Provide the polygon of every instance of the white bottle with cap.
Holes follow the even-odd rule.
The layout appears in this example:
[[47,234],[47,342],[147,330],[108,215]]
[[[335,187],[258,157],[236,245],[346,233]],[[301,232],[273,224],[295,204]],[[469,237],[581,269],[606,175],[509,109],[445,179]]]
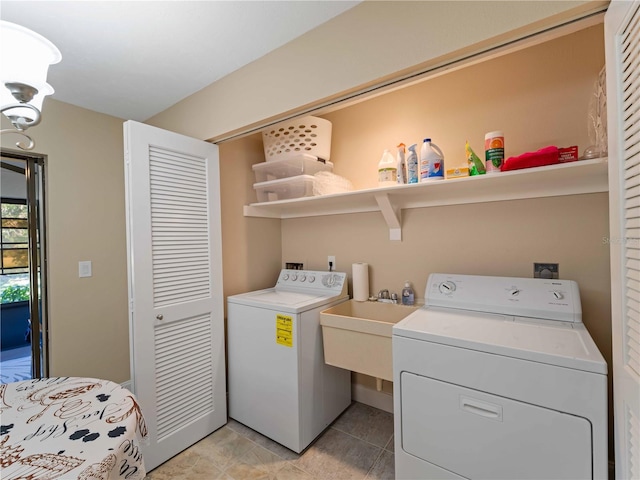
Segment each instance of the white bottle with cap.
[[435,180],[440,180],[444,179],[444,155],[438,146],[432,143],[430,138],[425,138],[421,149],[420,162],[420,182],[425,182]]
[[397,168],[396,161],[393,156],[386,148],[378,165],[378,182],[379,186],[393,186],[397,185]]

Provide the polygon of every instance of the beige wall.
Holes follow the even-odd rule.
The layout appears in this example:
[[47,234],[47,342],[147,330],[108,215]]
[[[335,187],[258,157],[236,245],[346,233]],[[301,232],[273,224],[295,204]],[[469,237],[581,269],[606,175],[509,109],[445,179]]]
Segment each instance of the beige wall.
[[[50,353],[50,376],[84,376],[104,378],[121,383],[130,379],[129,362],[124,183],[122,120],[53,100],[47,99],[44,106],[42,123],[28,131],[36,142],[34,151],[48,156],[46,167],[47,234],[48,246]],[[93,276],[89,278],[78,278],[78,261],[92,260]],[[14,136],[7,136],[2,139],[2,147],[13,148]]]
[[357,188],[377,187],[377,165],[385,148],[395,155],[397,143],[403,142],[407,145],[417,144],[418,155],[423,138],[430,137],[444,151],[446,168],[466,165],[465,144],[466,139],[480,157],[484,158],[484,134],[491,131],[502,130],[505,136],[505,156],[516,155],[550,145],[564,146],[579,145],[581,154],[589,144],[587,118],[589,102],[598,73],[604,65],[604,48],[603,25],[597,25],[572,34],[482,63],[464,68],[323,116],[333,123],[332,158],[335,172],[350,179]]
[[436,64],[518,38],[590,11],[601,9],[605,1],[366,1],[352,9],[218,81],[148,120],[150,124],[203,139],[220,138],[235,130],[246,130],[247,126],[264,124],[265,120],[302,110],[397,75],[401,72]]
[[[560,197],[404,210],[402,214],[403,242],[390,242],[388,228],[380,213],[352,214],[282,220],[282,262],[303,262],[308,269],[326,269],[327,255],[336,255],[337,270],[351,274],[351,263],[369,262],[372,294],[384,288],[400,293],[405,280],[411,281],[419,298],[423,299],[428,273],[439,272],[531,277],[534,262],[559,262],[561,278],[577,280],[581,290],[584,322],[607,361],[611,366],[611,335],[609,250],[603,240],[608,234],[608,195],[602,193]],[[514,155],[553,144],[561,146],[578,145],[582,153],[589,144],[587,129],[587,110],[593,85],[604,62],[603,27],[598,25],[567,36],[480,64],[463,69],[323,115],[333,123],[332,159],[335,172],[349,178],[359,189],[376,186],[377,164],[384,148],[393,148],[399,141],[419,143],[424,136],[430,135],[445,151],[445,165],[464,165],[464,142],[467,138],[482,157],[484,133],[498,128],[505,131],[507,155]],[[355,374],[354,383],[375,389],[374,379]],[[391,391],[390,385],[385,381],[385,391]],[[246,219],[250,223],[264,219]]]
[[[558,262],[561,276],[579,282],[583,299],[584,321],[609,363],[611,359],[609,251],[602,239],[608,235],[607,193],[406,210],[402,214],[403,242],[390,241],[388,228],[380,213],[341,215],[282,220],[282,262],[279,267],[271,258],[254,256],[256,269],[268,268],[274,276],[285,262],[303,262],[308,269],[326,269],[327,255],[336,255],[337,269],[349,273],[353,262],[369,262],[372,294],[385,287],[399,293],[405,280],[412,281],[419,299],[423,297],[427,275],[432,272],[444,272],[531,277],[534,262]],[[375,187],[377,163],[384,148],[392,148],[400,141],[417,143],[428,134],[445,150],[445,165],[463,164],[465,138],[482,156],[484,133],[496,129],[504,129],[507,156],[553,144],[562,146],[579,145],[581,153],[589,143],[587,132],[587,110],[593,85],[604,62],[603,27],[598,25],[557,39],[480,64],[466,68],[323,115],[333,123],[332,159],[335,172],[349,178],[359,188]],[[244,165],[247,189],[253,181],[248,165],[263,158],[258,134],[221,145],[224,166],[235,159],[226,148],[233,145],[236,157],[246,147],[253,157]],[[247,230],[276,220],[246,218],[241,221]],[[256,201],[255,192],[249,192],[246,203]],[[223,174],[223,183],[237,181]],[[234,244],[237,251],[244,247]]]
[[226,142],[220,145],[221,208],[222,225],[224,297],[235,294],[274,286],[281,267],[281,231],[280,220],[247,218],[243,216],[243,206],[255,200],[252,186],[255,181],[251,166],[264,160],[264,156],[261,137],[256,134],[243,140]]

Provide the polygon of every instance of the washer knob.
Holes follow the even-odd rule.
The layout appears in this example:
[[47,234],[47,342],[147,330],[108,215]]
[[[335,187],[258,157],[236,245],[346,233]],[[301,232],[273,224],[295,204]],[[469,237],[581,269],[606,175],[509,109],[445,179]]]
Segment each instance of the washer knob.
[[453,293],[456,289],[456,284],[452,281],[445,281],[439,284],[439,291],[444,294],[448,294]]
[[301,275],[299,279],[300,279],[301,282],[304,282],[305,281],[307,277],[305,275]]
[[285,281],[289,279],[289,274],[285,273],[282,278],[284,279],[282,280],[286,280]]
[[313,283],[315,280],[315,276],[312,276],[308,277],[308,279],[309,283]]
[[517,296],[520,294],[521,290],[517,288],[513,288],[509,290],[509,295],[513,297]]
[[555,298],[558,299],[563,299],[564,297],[563,293],[558,291],[553,291],[552,293]]
[[296,281],[298,277],[296,274],[292,274],[291,279],[292,281]]

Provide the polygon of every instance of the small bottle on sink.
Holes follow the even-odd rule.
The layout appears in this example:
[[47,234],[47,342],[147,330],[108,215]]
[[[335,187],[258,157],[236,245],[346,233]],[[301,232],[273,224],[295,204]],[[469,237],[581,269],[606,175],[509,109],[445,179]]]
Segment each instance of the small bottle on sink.
[[407,281],[404,286],[403,290],[402,291],[402,304],[405,305],[414,305],[415,300],[414,296],[414,292],[410,285],[411,284]]

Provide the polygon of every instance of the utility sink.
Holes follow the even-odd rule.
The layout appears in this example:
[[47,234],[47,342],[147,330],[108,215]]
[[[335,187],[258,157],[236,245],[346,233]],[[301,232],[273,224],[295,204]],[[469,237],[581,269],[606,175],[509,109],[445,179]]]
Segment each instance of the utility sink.
[[361,373],[393,382],[392,353],[392,327],[420,307],[376,302],[360,302],[349,300],[319,313],[323,336],[325,363],[341,368]]

